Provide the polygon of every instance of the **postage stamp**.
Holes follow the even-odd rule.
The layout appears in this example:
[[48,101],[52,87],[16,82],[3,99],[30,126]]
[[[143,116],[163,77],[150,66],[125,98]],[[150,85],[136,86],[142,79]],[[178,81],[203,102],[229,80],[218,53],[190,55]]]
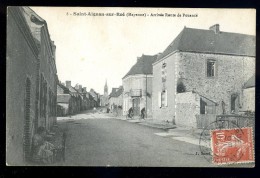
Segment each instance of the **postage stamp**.
[[213,130],[212,129],[211,134],[212,158],[213,163],[216,164],[222,164],[241,163],[245,163],[254,162],[254,149],[252,133],[253,133],[252,130],[251,126],[246,128],[222,129]]

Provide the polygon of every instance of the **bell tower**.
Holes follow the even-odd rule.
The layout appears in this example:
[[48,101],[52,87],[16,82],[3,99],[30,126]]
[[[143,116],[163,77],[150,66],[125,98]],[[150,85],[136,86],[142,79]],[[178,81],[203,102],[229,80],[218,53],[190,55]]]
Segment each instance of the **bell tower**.
[[107,96],[108,96],[108,92],[107,79],[104,87],[104,95]]

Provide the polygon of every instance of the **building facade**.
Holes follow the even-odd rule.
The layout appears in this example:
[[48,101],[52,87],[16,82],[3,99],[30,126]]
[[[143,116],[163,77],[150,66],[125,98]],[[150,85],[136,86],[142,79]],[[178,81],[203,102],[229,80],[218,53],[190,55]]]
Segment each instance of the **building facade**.
[[109,96],[109,105],[110,111],[117,114],[118,115],[122,115],[123,113],[122,114],[123,104],[123,92],[124,90],[122,86],[118,87],[120,88],[112,88],[112,91]]
[[127,115],[128,111],[132,106],[134,113],[135,116],[140,116],[142,108],[145,108],[148,117],[152,116],[152,82],[153,74],[152,63],[157,59],[157,55],[143,55],[137,59],[137,61],[123,78],[123,86],[124,90],[123,95],[123,115]]
[[89,93],[91,96],[92,106],[95,107],[99,107],[100,105],[100,97],[99,93],[98,93],[93,89],[91,88],[89,92]]
[[[224,32],[219,30],[219,26],[217,23],[208,30],[194,29],[185,27],[182,31],[158,58],[158,59],[153,65],[153,118],[172,121],[177,124],[196,127],[196,118],[208,114],[216,114],[239,113],[243,106],[243,99],[242,90],[245,83],[255,72],[255,37],[248,35]],[[188,116],[184,116],[188,108],[192,108],[192,112]],[[188,98],[193,97],[197,99],[191,100],[187,99],[187,102],[183,101],[184,97]],[[182,94],[182,97],[177,96]]]
[[7,50],[6,103],[6,161],[8,165],[24,165],[24,163],[30,159],[32,138],[36,130],[39,126],[43,126],[49,130],[56,121],[56,90],[57,74],[55,62],[55,46],[49,35],[48,30],[47,23],[29,8],[27,7],[9,7],[7,13]]
[[39,72],[38,75],[37,88],[38,86],[37,100],[39,101],[35,101],[40,105],[36,108],[40,108],[36,112],[37,115],[35,123],[35,127],[43,126],[48,130],[50,130],[53,124],[56,123],[56,115],[57,85],[58,81],[56,65],[56,47],[53,40],[51,40],[46,21],[39,16],[33,11],[28,7],[23,7],[24,13],[25,18],[33,36],[37,44],[40,51],[39,56],[39,62],[37,67]]

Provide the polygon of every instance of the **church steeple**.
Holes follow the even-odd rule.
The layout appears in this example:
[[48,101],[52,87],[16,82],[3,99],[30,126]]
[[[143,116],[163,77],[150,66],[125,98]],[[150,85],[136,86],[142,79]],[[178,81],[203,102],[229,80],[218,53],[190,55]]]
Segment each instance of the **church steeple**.
[[108,89],[107,82],[107,78],[106,81],[104,88],[104,95],[108,95]]

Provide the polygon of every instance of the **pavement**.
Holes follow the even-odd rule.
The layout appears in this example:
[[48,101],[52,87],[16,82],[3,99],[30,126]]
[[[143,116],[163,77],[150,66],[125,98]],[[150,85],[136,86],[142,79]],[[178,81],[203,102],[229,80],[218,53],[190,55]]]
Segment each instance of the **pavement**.
[[158,134],[159,133],[167,133],[169,132],[161,128],[152,127],[131,121],[127,121],[124,119],[115,118],[105,113],[97,113],[88,112],[69,117],[58,118],[58,122],[59,128],[67,133],[66,148],[66,161],[55,164],[61,166],[103,166],[144,167],[208,167],[215,166],[201,155],[197,154],[200,152],[200,146],[186,142],[173,139],[169,137]]
[[203,131],[202,129],[198,129],[185,127],[182,127],[174,125],[171,123],[164,121],[153,120],[152,118],[140,119],[141,118],[131,119],[126,119],[126,117],[124,116],[118,116],[120,117],[116,117],[116,119],[124,120],[129,122],[138,123],[138,124],[150,127],[161,129],[166,132],[163,132],[155,133],[156,135],[164,137],[171,137],[176,140],[185,142],[196,145],[200,145],[205,147],[210,148],[210,142],[201,142],[200,140],[200,136]]
[[[182,127],[178,127],[167,122],[161,122],[155,121],[150,118],[143,120],[137,118],[129,120],[124,116],[116,117],[111,114],[101,112],[97,111],[89,111],[69,117],[63,117],[57,118],[59,127],[63,131],[67,132],[66,151],[66,161],[55,164],[61,166],[98,166],[145,167],[219,167],[211,162],[211,155],[202,155],[201,149],[211,151],[210,146],[210,141],[200,142],[200,136],[203,130]],[[244,164],[232,164],[230,165],[222,165],[221,167],[244,167]],[[255,165],[251,164],[246,167],[252,167]]]

